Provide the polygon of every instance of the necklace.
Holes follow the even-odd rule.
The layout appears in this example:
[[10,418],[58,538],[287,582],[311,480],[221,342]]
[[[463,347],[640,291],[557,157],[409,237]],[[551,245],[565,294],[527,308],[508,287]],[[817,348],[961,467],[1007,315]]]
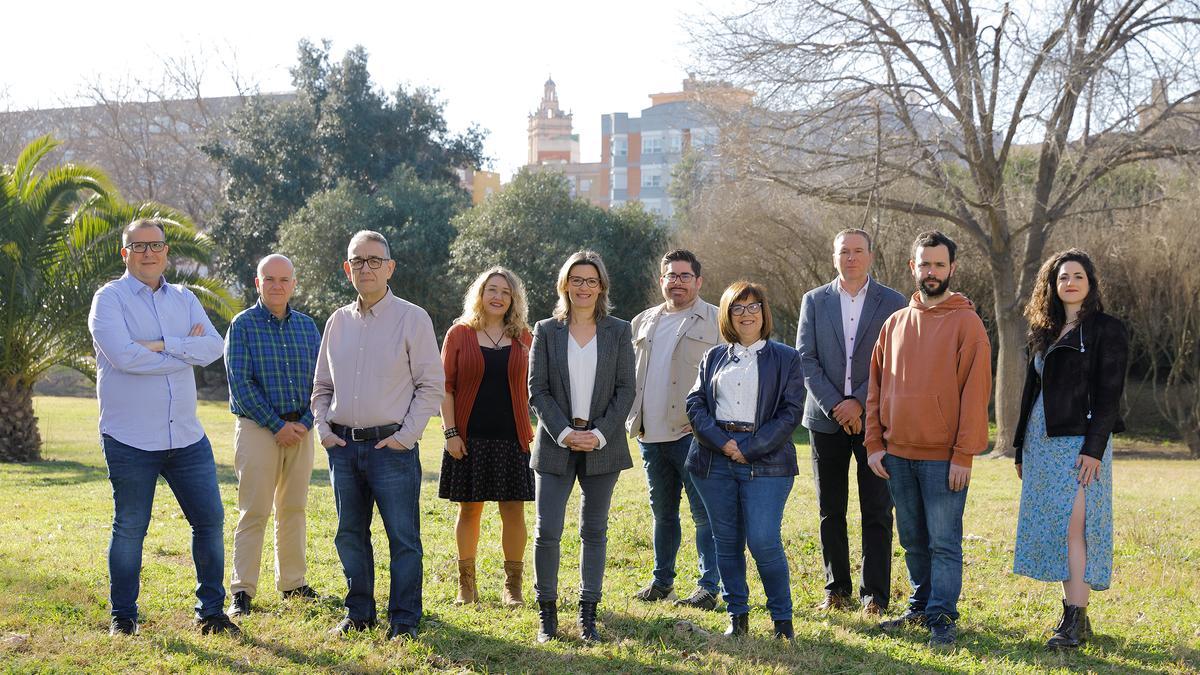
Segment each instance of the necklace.
[[499,343],[504,337],[504,333],[502,329],[501,335],[499,340],[493,339],[490,334],[486,329],[480,329],[485,335],[492,343],[494,347],[498,349],[500,347]]

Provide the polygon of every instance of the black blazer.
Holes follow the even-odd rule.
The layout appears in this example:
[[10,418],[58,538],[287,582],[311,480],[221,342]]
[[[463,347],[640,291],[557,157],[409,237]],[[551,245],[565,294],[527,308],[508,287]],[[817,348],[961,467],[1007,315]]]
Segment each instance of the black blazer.
[[[758,394],[753,435],[740,450],[756,476],[794,476],[799,473],[792,435],[801,420],[805,395],[804,381],[799,352],[789,346],[769,339],[758,354]],[[716,402],[713,389],[715,374],[730,358],[732,345],[722,344],[710,348],[701,361],[697,385],[686,399],[687,413],[693,428],[693,437],[685,464],[689,471],[700,476],[707,476],[714,454],[724,458],[721,448],[730,438],[730,434],[716,425]]]
[[1120,414],[1120,400],[1123,393],[1128,355],[1128,339],[1125,324],[1110,315],[1099,313],[1087,318],[1050,347],[1046,354],[1042,376],[1036,372],[1032,354],[1029,362],[1022,398],[1021,410],[1014,441],[1016,463],[1022,463],[1024,443],[1029,416],[1038,394],[1042,395],[1048,435],[1052,437],[1071,436],[1086,436],[1080,453],[1101,460],[1110,435],[1124,431],[1125,426]]
[[[633,466],[624,426],[635,395],[635,370],[630,323],[609,315],[597,323],[597,367],[590,408],[590,420],[605,438],[605,447],[586,453],[585,475],[593,475],[616,472]],[[529,358],[529,401],[538,418],[538,430],[531,453],[530,467],[541,472],[559,475],[566,471],[571,451],[559,445],[556,440],[571,423],[570,385],[567,358],[567,340],[571,339],[567,323],[551,318],[536,323]]]

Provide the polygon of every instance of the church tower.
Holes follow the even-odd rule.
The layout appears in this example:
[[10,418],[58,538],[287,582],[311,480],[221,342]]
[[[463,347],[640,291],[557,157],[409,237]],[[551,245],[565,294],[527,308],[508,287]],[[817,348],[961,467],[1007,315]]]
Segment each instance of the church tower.
[[572,114],[563,112],[559,107],[555,82],[549,78],[544,85],[543,97],[537,111],[529,115],[528,132],[528,163],[534,165],[579,162],[579,138],[573,134]]

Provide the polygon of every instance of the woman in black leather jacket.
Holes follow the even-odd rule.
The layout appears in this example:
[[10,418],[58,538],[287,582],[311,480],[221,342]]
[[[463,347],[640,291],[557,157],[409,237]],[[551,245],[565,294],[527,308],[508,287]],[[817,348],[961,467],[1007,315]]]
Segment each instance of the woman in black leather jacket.
[[805,391],[799,353],[790,346],[768,339],[773,325],[764,287],[744,281],[731,284],[721,298],[718,321],[723,344],[712,347],[701,360],[698,383],[686,400],[687,413],[693,428],[693,439],[686,462],[710,518],[730,622],[726,636],[745,635],[748,631],[748,587],[746,579],[745,548],[750,548],[762,581],[777,638],[794,639],[788,561],[780,538],[784,507],[798,471],[796,452],[791,436],[801,419]]
[[1064,595],[1062,617],[1047,645],[1052,648],[1075,648],[1091,634],[1087,611],[1090,591],[1108,589],[1112,566],[1112,434],[1125,430],[1120,411],[1129,343],[1123,323],[1103,311],[1101,288],[1091,259],[1084,252],[1074,248],[1055,254],[1043,264],[1026,313],[1030,323],[1030,358],[1015,441],[1017,474],[1023,481],[1013,571],[1043,581],[1062,581]]

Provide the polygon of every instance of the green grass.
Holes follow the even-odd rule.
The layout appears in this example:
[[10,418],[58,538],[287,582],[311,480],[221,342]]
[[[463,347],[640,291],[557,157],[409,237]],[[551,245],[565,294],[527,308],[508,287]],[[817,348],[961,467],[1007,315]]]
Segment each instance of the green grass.
[[[821,615],[813,611],[823,585],[808,447],[801,446],[801,470],[784,519],[784,539],[791,564],[797,639],[792,645],[773,642],[760,585],[752,571],[751,639],[732,641],[720,637],[725,615],[631,601],[628,597],[647,580],[652,564],[651,521],[641,468],[623,473],[613,504],[601,628],[608,641],[592,648],[579,644],[569,608],[560,613],[570,639],[550,646],[535,645],[535,609],[508,610],[498,604],[502,576],[498,518],[492,508],[486,512],[479,561],[482,606],[462,609],[453,605],[456,576],[452,505],[435,497],[440,448],[434,422],[423,443],[422,523],[425,548],[425,615],[417,643],[388,643],[377,630],[340,640],[324,633],[342,617],[339,599],[313,604],[282,600],[274,588],[269,540],[255,614],[242,620],[243,638],[201,636],[191,628],[194,578],[187,525],[166,485],[160,482],[153,521],[146,541],[141,595],[142,635],[134,638],[108,638],[106,549],[113,507],[96,430],[96,403],[91,399],[37,398],[47,462],[0,466],[0,671],[277,672],[313,671],[594,672],[1045,672],[1198,672],[1200,666],[1200,545],[1200,466],[1181,459],[1118,459],[1115,482],[1116,554],[1113,589],[1093,596],[1091,612],[1098,636],[1076,654],[1052,654],[1040,648],[1057,616],[1059,588],[1010,573],[1019,486],[1009,461],[978,460],[966,514],[965,571],[958,650],[932,652],[917,631],[887,638],[856,614]],[[333,541],[335,518],[323,455],[319,449],[309,502],[309,581],[331,597],[345,592]],[[236,483],[232,469],[232,419],[221,403],[201,403],[200,414],[215,448],[226,513],[226,568],[236,517]],[[578,539],[564,536],[563,601],[577,597]],[[386,606],[387,553],[382,527],[375,526],[380,611]],[[696,554],[686,527],[679,590],[690,593]],[[901,608],[907,588],[898,546],[893,569],[893,608]],[[678,622],[690,622],[706,633],[684,630]],[[531,571],[525,583],[531,600]]]

